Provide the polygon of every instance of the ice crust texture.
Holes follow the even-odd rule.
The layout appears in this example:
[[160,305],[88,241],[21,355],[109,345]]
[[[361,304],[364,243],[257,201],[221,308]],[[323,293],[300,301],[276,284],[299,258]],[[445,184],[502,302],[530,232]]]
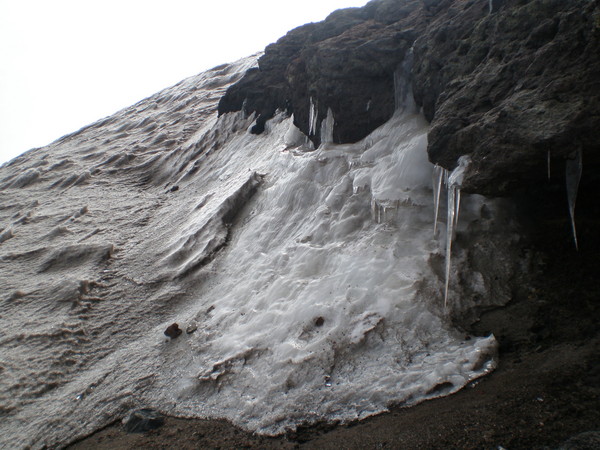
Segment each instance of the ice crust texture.
[[[189,417],[223,417],[248,430],[271,435],[320,420],[345,422],[384,411],[392,404],[410,404],[455,391],[493,368],[496,342],[493,337],[468,337],[449,326],[444,314],[470,307],[456,276],[450,284],[449,310],[443,310],[445,238],[431,239],[435,215],[431,181],[433,168],[426,156],[428,124],[419,113],[399,113],[361,142],[345,145],[324,144],[312,152],[303,146],[303,136],[284,115],[277,115],[259,136],[248,133],[255,119],[235,112],[217,118],[216,105],[226,88],[256,62],[255,56],[202,73],[41,149],[33,150],[0,168],[0,448],[65,444],[141,407],[155,408],[166,414]],[[463,199],[459,229],[475,236],[493,221],[479,214],[494,207],[480,196]],[[487,274],[473,273],[462,280],[485,299]],[[174,321],[191,332],[169,341],[162,332]],[[458,253],[452,270],[468,270],[468,259]],[[322,125],[330,135],[334,117]]]

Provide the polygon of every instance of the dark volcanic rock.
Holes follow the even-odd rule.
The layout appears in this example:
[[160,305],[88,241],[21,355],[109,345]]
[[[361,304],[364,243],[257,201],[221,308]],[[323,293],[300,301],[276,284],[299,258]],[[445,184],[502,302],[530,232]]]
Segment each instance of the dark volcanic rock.
[[597,129],[600,123],[600,10],[598,1],[520,0],[504,0],[491,15],[486,1],[455,1],[438,13],[421,38],[415,42],[414,93],[432,126],[429,136],[429,159],[451,170],[461,154],[470,154],[473,163],[465,175],[462,187],[469,191],[493,195],[504,195],[525,187],[533,187],[546,177],[547,152],[550,152],[554,167],[564,172],[564,160],[577,150],[582,148],[584,164],[597,166],[600,162]]
[[[409,30],[403,30],[401,25],[386,25],[372,18],[339,35],[313,45],[288,66],[286,76],[290,85],[295,125],[308,135],[311,97],[317,110],[317,124],[321,123],[330,107],[335,120],[333,142],[342,143],[358,141],[391,118],[395,109],[394,98],[394,73],[403,60],[414,39],[414,34]],[[320,142],[319,125],[310,136],[316,146]]]
[[164,334],[172,339],[174,339],[178,337],[182,334],[182,330],[179,327],[177,323],[174,323],[167,327],[167,328],[164,332]]
[[[583,153],[584,181],[589,186],[597,185],[600,166],[598,130],[600,123],[600,10],[599,0],[495,0],[491,2],[482,0],[373,0],[364,7],[336,11],[324,21],[299,27],[268,47],[259,61],[259,68],[250,70],[241,81],[229,89],[219,104],[219,114],[243,109],[248,113],[258,113],[254,133],[262,133],[265,122],[279,109],[294,115],[294,122],[317,146],[320,142],[319,126],[330,108],[335,119],[334,142],[341,143],[360,140],[391,117],[394,111],[394,76],[412,46],[414,58],[412,73],[415,99],[432,125],[428,149],[430,160],[448,169],[455,168],[459,156],[470,153],[472,164],[464,177],[463,190],[491,195],[507,195],[526,188],[536,188],[545,177],[548,151],[555,171],[564,172],[564,160],[580,149]],[[309,122],[311,99],[317,113],[317,127],[312,131]]]
[[[259,116],[252,132],[261,133],[264,129],[264,123],[279,109],[294,114],[294,122],[317,146],[320,142],[320,125],[330,108],[335,119],[334,142],[341,143],[357,141],[388,120],[394,112],[394,72],[403,61],[415,38],[414,24],[419,22],[420,2],[415,0],[397,1],[377,0],[362,8],[352,8],[335,11],[323,22],[305,25],[293,30],[274,44],[268,46],[259,61],[259,68],[250,70],[240,82],[230,88],[219,103],[219,114],[243,109],[249,114],[255,112]],[[317,114],[317,129],[312,133],[309,122],[311,99],[315,106]]]

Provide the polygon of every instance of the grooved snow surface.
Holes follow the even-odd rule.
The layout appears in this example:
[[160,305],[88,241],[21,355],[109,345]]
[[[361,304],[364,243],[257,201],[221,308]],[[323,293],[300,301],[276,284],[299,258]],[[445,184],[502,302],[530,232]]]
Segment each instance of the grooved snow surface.
[[[154,407],[168,414],[192,417],[224,417],[249,430],[270,434],[319,420],[351,420],[384,411],[390,403],[411,403],[452,392],[493,368],[494,338],[466,338],[443,321],[443,243],[431,239],[434,214],[431,186],[432,167],[425,158],[427,124],[419,114],[399,114],[363,141],[352,145],[328,145],[307,152],[290,118],[276,116],[259,137],[246,132],[254,120],[239,113],[216,118],[216,104],[228,85],[237,80],[256,60],[249,58],[196,76],[45,147],[28,152],[0,169],[0,447],[62,445],[91,432],[138,407]],[[173,321],[192,332],[171,341],[162,333]],[[481,295],[486,294],[481,274],[474,274]],[[465,211],[465,221],[486,221]],[[450,285],[457,303],[459,287]]]

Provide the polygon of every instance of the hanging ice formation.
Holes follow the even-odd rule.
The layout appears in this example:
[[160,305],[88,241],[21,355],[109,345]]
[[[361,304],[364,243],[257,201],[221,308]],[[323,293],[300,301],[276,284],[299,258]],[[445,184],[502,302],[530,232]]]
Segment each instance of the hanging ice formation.
[[499,6],[500,8],[501,0],[488,0],[489,12],[489,14],[491,14],[498,10]]
[[310,97],[309,118],[309,136],[313,136],[316,134],[318,115],[318,111],[316,105],[313,101],[313,97]]
[[435,213],[434,220],[434,238],[437,233],[437,225],[439,213],[439,209],[440,199],[441,193],[442,183],[447,177],[447,171],[442,167],[436,164],[433,171],[433,183],[434,205],[434,209]]
[[465,170],[468,166],[470,162],[470,156],[464,155],[459,158],[457,167],[450,173],[445,169],[437,165],[434,167],[433,178],[434,209],[435,213],[434,224],[434,237],[437,231],[437,224],[439,213],[439,207],[441,194],[442,182],[444,183],[447,193],[447,210],[446,233],[445,267],[444,305],[446,308],[448,299],[451,262],[451,255],[452,243],[455,228],[458,223],[460,208],[461,192],[460,188],[463,180]]
[[333,131],[335,122],[331,108],[327,108],[327,116],[321,121],[320,128],[318,128],[318,107],[316,102],[314,102],[312,96],[309,98],[309,129],[308,136],[306,136],[307,142],[308,142],[310,136],[315,136],[319,133],[321,144],[333,143]]
[[332,110],[329,107],[328,109],[326,118],[322,121],[321,126],[320,134],[321,140],[321,144],[333,143],[333,139],[334,119]]
[[400,64],[394,73],[395,105],[395,110],[403,110],[411,112],[415,110],[416,106],[412,92],[411,72],[414,58],[413,54],[413,50],[412,46],[406,54],[402,64]]
[[387,201],[383,202],[375,198],[371,198],[371,214],[372,218],[375,222],[379,224],[389,222],[395,220],[397,216],[398,212],[400,208],[400,200]]
[[[436,236],[442,180],[445,184],[447,192],[447,221],[445,268],[444,306],[447,307],[451,261],[451,248],[455,227],[458,222],[460,206],[460,187],[464,176],[464,172],[470,162],[470,156],[464,155],[459,158],[457,167],[450,173],[445,169],[437,165],[434,167],[433,176],[434,209],[435,213],[434,224],[434,236]],[[411,47],[403,62],[394,73],[395,99],[396,110],[403,110],[408,112],[417,109],[412,94],[411,71],[413,60],[413,50]],[[379,223],[385,220],[387,208],[377,204],[372,203],[373,218]]]
[[579,148],[572,159],[567,159],[566,164],[566,186],[568,203],[573,237],[576,249],[578,250],[578,245],[575,221],[575,207],[579,184],[582,172],[582,152]]
[[[572,231],[575,246],[578,251],[578,244],[575,220],[575,207],[578,190],[582,172],[582,153],[581,148],[574,152],[573,157],[566,159],[565,170],[565,179],[569,211]],[[547,176],[549,180],[551,177],[551,152],[547,151]]]

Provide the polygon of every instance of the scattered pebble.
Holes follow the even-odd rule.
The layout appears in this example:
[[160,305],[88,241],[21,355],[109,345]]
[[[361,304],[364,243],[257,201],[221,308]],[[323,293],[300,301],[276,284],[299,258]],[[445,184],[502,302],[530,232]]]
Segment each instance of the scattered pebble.
[[178,337],[182,334],[182,330],[179,327],[177,323],[174,323],[168,327],[167,328],[164,332],[164,334],[172,339],[174,339]]

